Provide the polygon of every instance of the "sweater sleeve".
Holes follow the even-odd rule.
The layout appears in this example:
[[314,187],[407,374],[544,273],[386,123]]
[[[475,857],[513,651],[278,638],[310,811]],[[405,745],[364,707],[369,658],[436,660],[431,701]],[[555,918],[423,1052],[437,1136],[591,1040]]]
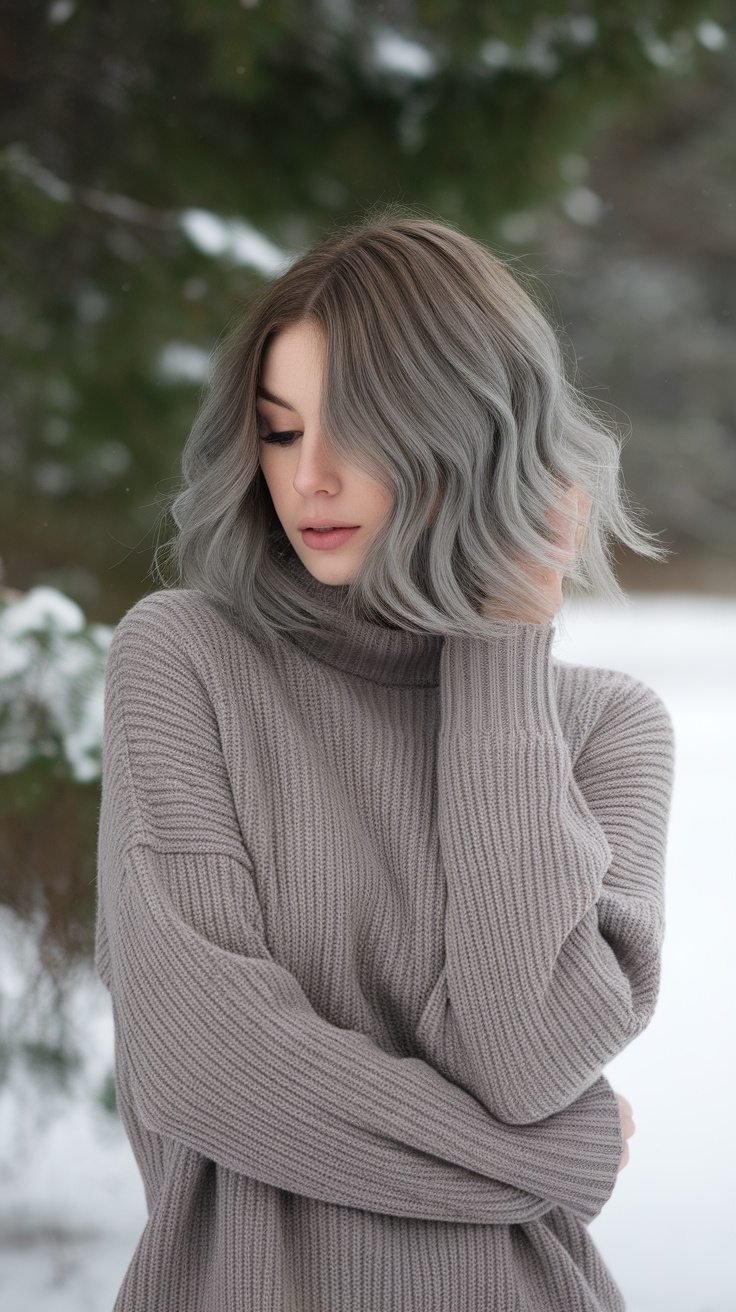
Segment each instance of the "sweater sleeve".
[[674,734],[670,715],[655,691],[631,676],[611,670],[596,685],[599,694],[590,729],[574,766],[558,715],[551,660],[554,627],[512,620],[504,633],[487,641],[463,636],[445,641],[439,685],[442,701],[437,770],[439,839],[448,885],[445,931],[445,963],[419,1023],[421,1051],[433,1065],[475,1095],[490,1112],[509,1124],[522,1125],[548,1118],[571,1104],[599,1078],[603,1067],[648,1025],[657,1000],[664,929],[664,883],[667,827],[673,782]]
[[149,1131],[177,1140],[216,1162],[280,1188],[331,1202],[401,1216],[464,1222],[509,1224],[535,1219],[559,1203],[589,1222],[601,1209],[615,1186],[623,1143],[617,1102],[602,1075],[573,1105],[530,1127],[498,1122],[476,1098],[419,1058],[387,1053],[365,1034],[335,1026],[317,1013],[296,978],[272,956],[265,939],[250,857],[242,843],[210,697],[181,644],[151,625],[146,606],[124,616],[111,643],[106,674],[102,794],[98,846],[97,967],[111,993],[119,1042],[138,1116]]

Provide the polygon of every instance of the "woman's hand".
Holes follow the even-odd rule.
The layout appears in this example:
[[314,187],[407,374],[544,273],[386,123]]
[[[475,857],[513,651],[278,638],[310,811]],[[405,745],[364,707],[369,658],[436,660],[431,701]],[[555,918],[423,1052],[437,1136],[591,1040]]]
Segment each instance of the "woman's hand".
[[[550,509],[546,514],[557,530],[554,552],[563,565],[572,563],[583,538],[585,523],[576,523],[574,516],[587,519],[592,499],[577,487],[571,485],[564,499],[566,506],[569,506],[573,516]],[[482,603],[480,612],[484,617],[508,619],[537,623],[550,623],[561,606],[563,600],[562,591],[563,569],[546,568],[530,563],[527,572],[542,583],[548,598],[548,605],[543,613],[530,615],[519,612],[510,613],[499,608],[497,604],[489,600]]]
[[629,1161],[629,1151],[627,1139],[635,1132],[635,1125],[632,1118],[632,1108],[626,1097],[615,1092],[615,1096],[619,1105],[624,1141],[624,1147],[623,1152],[618,1170],[619,1173]]

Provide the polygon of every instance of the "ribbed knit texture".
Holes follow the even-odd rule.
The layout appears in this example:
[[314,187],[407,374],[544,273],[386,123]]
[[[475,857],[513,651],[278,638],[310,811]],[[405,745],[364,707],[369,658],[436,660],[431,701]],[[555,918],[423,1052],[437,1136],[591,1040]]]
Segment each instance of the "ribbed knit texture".
[[[618,1104],[603,1069],[651,1020],[658,993],[664,921],[664,871],[675,751],[671,718],[655,691],[628,674],[562,663],[551,655],[554,627],[510,620],[492,640],[416,635],[360,619],[351,633],[285,638],[271,657],[194,589],[152,593],[127,611],[114,633],[106,672],[102,796],[99,826],[96,966],[113,999],[118,1107],[144,1182],[149,1216],[114,1305],[117,1312],[621,1312],[625,1301],[586,1229],[616,1187],[623,1142]],[[315,581],[295,555],[290,566],[305,588],[340,606],[344,590]]]

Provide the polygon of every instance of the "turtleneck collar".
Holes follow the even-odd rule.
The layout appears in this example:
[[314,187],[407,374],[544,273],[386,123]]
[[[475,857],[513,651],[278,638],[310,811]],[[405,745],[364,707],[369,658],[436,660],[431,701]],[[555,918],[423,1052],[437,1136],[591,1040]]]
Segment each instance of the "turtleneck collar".
[[[289,639],[302,649],[326,664],[377,683],[411,687],[430,687],[438,685],[440,657],[444,639],[441,635],[414,633],[402,628],[393,628],[363,617],[351,619],[349,634],[327,628],[314,635],[298,632],[289,635]],[[292,551],[284,563],[300,589],[338,615],[346,598],[348,585],[329,585],[315,578],[307,569],[296,552]]]

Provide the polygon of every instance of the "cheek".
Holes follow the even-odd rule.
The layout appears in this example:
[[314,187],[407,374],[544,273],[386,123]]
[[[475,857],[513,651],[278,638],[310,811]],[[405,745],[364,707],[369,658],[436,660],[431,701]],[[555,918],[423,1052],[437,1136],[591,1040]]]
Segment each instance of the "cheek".
[[259,457],[260,466],[263,476],[271,490],[278,486],[279,480],[279,473],[278,462],[273,459],[273,452],[268,450],[268,448],[264,448]]
[[274,468],[272,462],[267,458],[260,460],[261,474],[272,503],[277,510],[281,503],[280,486],[280,481],[278,475],[278,470]]
[[380,496],[380,507],[382,518],[385,519],[389,515],[393,508],[394,502],[394,498],[393,491],[382,486]]
[[394,499],[393,492],[382,483],[373,480],[363,489],[366,499],[376,517],[384,517],[391,509]]

